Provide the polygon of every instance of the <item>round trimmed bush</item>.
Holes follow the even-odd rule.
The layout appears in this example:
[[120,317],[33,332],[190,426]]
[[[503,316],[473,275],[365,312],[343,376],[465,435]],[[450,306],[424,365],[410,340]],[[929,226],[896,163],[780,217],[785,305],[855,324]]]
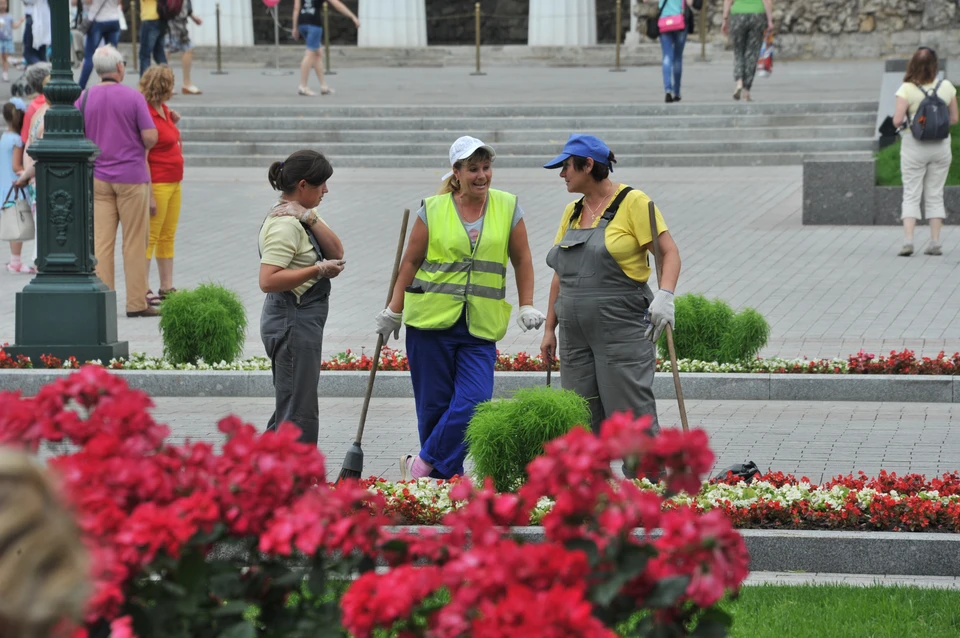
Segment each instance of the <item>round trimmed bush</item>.
[[[728,304],[719,299],[710,300],[699,294],[686,294],[675,298],[675,310],[676,328],[673,334],[677,358],[722,363],[736,363],[756,357],[768,341],[770,329],[769,325],[761,314],[752,308],[746,308],[736,314]],[[665,333],[657,343],[661,359],[667,359],[668,355]]]
[[587,401],[574,392],[540,387],[520,390],[510,399],[491,400],[478,405],[466,431],[469,458],[473,460],[475,476],[481,481],[488,477],[492,478],[496,489],[501,492],[515,491],[526,478],[525,468],[533,459],[542,454],[545,443],[566,433],[575,427],[589,428],[591,416]]
[[247,323],[245,309],[237,294],[227,288],[214,284],[203,284],[192,290],[183,290],[172,293],[161,303],[161,316],[159,326],[163,341],[164,358],[175,364],[196,364],[199,359],[212,363],[224,361],[230,364],[242,354]]

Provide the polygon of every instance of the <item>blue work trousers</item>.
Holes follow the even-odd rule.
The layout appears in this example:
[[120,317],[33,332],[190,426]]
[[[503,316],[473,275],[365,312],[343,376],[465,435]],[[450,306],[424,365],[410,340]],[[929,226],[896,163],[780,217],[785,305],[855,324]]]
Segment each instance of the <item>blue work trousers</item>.
[[677,97],[681,95],[682,61],[687,33],[686,29],[683,29],[659,34],[662,53],[662,72],[665,92]]
[[465,319],[462,315],[455,325],[446,330],[423,330],[407,326],[406,343],[414,392],[421,448],[420,457],[435,468],[430,477],[447,479],[464,473],[463,463],[467,453],[464,434],[477,404],[492,399],[496,356],[496,343],[475,337],[468,332]]

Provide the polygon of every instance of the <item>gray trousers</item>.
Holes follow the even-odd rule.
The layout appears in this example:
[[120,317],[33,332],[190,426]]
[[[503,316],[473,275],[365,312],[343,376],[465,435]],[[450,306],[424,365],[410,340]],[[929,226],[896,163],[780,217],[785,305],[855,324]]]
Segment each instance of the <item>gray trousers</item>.
[[275,410],[268,422],[267,431],[274,431],[282,422],[292,422],[301,429],[300,442],[317,444],[319,429],[318,383],[322,358],[322,339],[329,308],[330,280],[321,280],[305,293],[298,304],[295,295],[289,292],[267,294],[261,316],[261,337],[272,366],[272,375],[276,396]]
[[565,294],[562,288],[555,309],[558,317],[561,337],[560,343],[561,377],[562,387],[576,392],[588,400],[591,411],[593,431],[598,432],[602,420],[616,412],[630,410],[637,416],[649,414],[654,417],[654,427],[658,429],[655,400],[652,389],[656,364],[655,344],[643,337],[647,324],[644,318],[650,300],[637,289],[633,294],[604,294],[599,291],[584,291],[577,294]]

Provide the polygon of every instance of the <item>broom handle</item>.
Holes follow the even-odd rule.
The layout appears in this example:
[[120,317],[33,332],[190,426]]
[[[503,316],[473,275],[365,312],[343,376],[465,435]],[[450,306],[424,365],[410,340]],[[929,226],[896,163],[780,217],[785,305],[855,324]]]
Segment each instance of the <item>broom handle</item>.
[[[375,378],[384,341],[384,336],[380,333],[377,340],[375,351],[362,408],[355,442],[360,445],[363,435],[366,418],[375,382]],[[410,213],[410,209],[404,209],[401,227],[396,254],[385,306],[389,305],[398,276]]]
[[[675,388],[681,420],[682,427],[685,432],[689,430],[687,418],[675,351],[672,326],[667,323],[665,329]],[[655,264],[659,285],[662,275],[662,255],[660,247],[654,202],[650,200],[649,205],[649,213]]]

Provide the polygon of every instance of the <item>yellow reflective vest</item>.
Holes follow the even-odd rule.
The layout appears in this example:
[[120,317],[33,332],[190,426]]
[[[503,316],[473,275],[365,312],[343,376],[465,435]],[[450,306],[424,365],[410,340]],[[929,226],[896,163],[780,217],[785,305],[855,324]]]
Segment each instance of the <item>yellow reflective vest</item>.
[[404,296],[405,324],[422,329],[446,329],[452,327],[464,311],[469,332],[476,337],[492,341],[499,341],[506,332],[512,307],[505,299],[508,250],[517,196],[490,188],[480,234],[474,248],[458,214],[451,193],[425,199],[425,205],[429,238],[426,256]]

